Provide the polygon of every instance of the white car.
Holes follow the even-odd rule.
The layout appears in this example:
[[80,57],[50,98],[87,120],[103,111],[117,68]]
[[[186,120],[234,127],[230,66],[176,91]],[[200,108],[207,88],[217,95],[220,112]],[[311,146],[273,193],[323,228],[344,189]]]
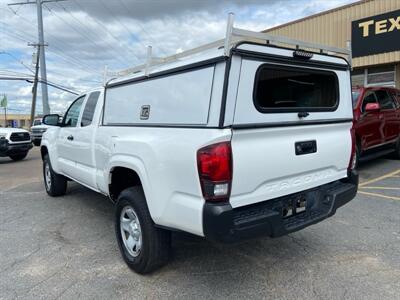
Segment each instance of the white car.
[[42,118],[37,118],[38,119],[35,119],[32,128],[31,126],[31,131],[32,141],[35,146],[40,146],[43,133],[51,126],[43,124],[42,122]]
[[354,169],[355,147],[349,64],[341,57],[324,54],[322,50],[314,53],[253,42],[264,37],[261,33],[254,33],[249,42],[212,44],[206,52],[149,68],[149,63],[140,70],[131,70],[132,75],[112,80],[104,87],[82,94],[69,107],[62,124],[58,124],[58,115],[45,116],[44,123],[57,126],[47,130],[43,137],[41,147],[45,188],[50,196],[65,195],[69,178],[108,197],[115,203],[115,227],[118,244],[125,262],[138,273],[147,273],[167,263],[170,252],[170,231],[183,231],[217,241],[234,241],[255,236],[277,237],[296,231],[332,216],[336,210],[355,197],[358,185],[358,174]]
[[9,157],[14,160],[17,161],[24,159],[27,155],[29,151],[33,146],[32,145],[30,133],[26,129],[10,128],[4,128],[0,127],[0,157]]

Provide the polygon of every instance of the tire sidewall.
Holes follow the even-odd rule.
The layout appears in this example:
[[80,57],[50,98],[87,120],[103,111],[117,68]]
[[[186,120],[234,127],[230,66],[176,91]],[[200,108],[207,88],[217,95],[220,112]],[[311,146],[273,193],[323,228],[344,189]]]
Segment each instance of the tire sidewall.
[[46,174],[45,176],[46,169],[46,165],[48,165],[50,169],[50,178],[52,186],[53,186],[53,177],[52,170],[50,162],[49,157],[46,155],[43,161],[43,177],[45,188],[47,193],[51,194],[52,193],[51,188],[49,190],[46,180]]
[[[130,267],[134,269],[144,267],[147,262],[144,257],[148,254],[149,248],[148,241],[147,237],[148,231],[141,208],[129,197],[122,193],[118,200],[116,207],[115,220],[115,229],[118,245],[124,260]],[[127,206],[131,207],[135,212],[138,218],[141,227],[142,235],[142,246],[139,255],[135,257],[130,254],[126,248],[122,239],[122,233],[120,227],[120,218],[122,210]],[[142,201],[144,199],[135,199],[138,201]]]

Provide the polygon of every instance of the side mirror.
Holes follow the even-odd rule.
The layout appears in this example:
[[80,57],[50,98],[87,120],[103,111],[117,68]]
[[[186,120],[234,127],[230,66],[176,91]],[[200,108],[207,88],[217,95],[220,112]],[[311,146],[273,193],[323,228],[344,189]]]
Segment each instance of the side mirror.
[[365,108],[365,112],[375,112],[380,110],[381,108],[379,103],[368,103]]
[[61,126],[61,123],[59,121],[60,116],[57,114],[48,114],[50,115],[45,115],[42,120],[42,123],[46,125],[55,126]]

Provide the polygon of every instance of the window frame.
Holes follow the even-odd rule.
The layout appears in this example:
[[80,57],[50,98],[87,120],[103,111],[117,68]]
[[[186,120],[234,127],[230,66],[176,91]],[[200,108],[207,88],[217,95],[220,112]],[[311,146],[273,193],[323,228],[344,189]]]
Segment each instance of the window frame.
[[362,96],[362,98],[360,110],[362,113],[366,113],[364,104],[366,97],[370,96],[368,95],[373,95],[375,99],[375,103],[380,104],[378,100],[377,96],[375,92],[375,90],[367,90]]
[[[379,89],[374,91],[376,98],[381,108],[381,111],[387,111],[396,109],[396,104],[393,98],[389,92],[387,90],[383,89]],[[392,107],[390,108],[383,108],[378,96],[377,92],[385,92],[389,99],[390,99],[392,103]]]
[[76,98],[70,105],[63,118],[63,119],[62,123],[64,128],[73,128],[80,127],[80,120],[82,112],[82,109],[80,112],[78,117],[77,124],[76,126],[66,126],[65,122],[66,120],[66,118],[72,106],[78,101],[82,98],[83,98],[82,106],[81,107],[83,106],[85,99],[87,95],[85,94]]
[[[265,63],[259,66],[255,74],[253,88],[253,103],[258,112],[266,114],[273,113],[287,113],[310,112],[332,112],[337,110],[339,106],[340,102],[340,97],[339,82],[337,74],[332,70],[323,70],[311,68],[300,67],[296,65],[284,65]],[[330,107],[296,107],[268,108],[262,107],[257,103],[256,96],[257,89],[260,82],[259,77],[262,70],[264,67],[274,68],[278,70],[284,70],[293,71],[291,70],[311,72],[314,74],[325,74],[333,75],[335,81],[335,85],[336,101],[334,106]]]
[[[93,91],[93,92],[86,94],[88,95],[86,100],[84,104],[84,109],[83,107],[82,113],[80,119],[80,127],[84,127],[91,126],[93,123],[94,118],[98,104],[99,98],[100,100],[101,92],[99,91]],[[91,96],[96,93],[98,93],[96,100],[91,118],[90,123],[89,123],[85,125],[82,124],[84,114]]]

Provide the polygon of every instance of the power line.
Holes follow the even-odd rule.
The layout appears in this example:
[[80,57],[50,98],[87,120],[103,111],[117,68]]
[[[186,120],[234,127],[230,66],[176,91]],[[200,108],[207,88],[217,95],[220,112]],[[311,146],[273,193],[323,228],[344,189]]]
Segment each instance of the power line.
[[[150,35],[144,27],[144,26],[141,25],[140,22],[137,21],[136,23],[147,36],[148,38],[155,47],[157,44],[151,37]],[[130,7],[126,6],[123,0],[118,0],[118,1],[125,10],[129,12],[129,13],[133,15],[133,13],[130,9]],[[167,53],[160,47],[157,48],[165,55],[167,55]]]
[[[46,5],[44,5],[47,10],[53,15],[61,20],[71,28],[77,33],[88,40],[96,46],[96,47],[101,46],[99,43],[94,40],[88,35],[81,30],[75,28],[71,23],[67,21],[61,16],[51,9]],[[119,59],[119,56],[115,55],[115,58],[119,60],[118,61],[124,65],[127,65],[125,61]]]
[[[104,32],[111,36],[118,44],[122,49],[126,49],[128,51],[135,57],[139,60],[141,60],[133,50],[131,50],[129,46],[125,46],[121,45],[120,39],[113,34],[110,30],[108,30],[106,26],[100,22],[95,18],[92,18],[92,20],[96,23],[102,28]],[[72,0],[78,7],[81,11],[87,11],[76,1],[78,0]]]
[[0,54],[5,54],[9,56],[14,59],[14,60],[18,62],[28,70],[33,73],[35,72],[30,68],[24,64],[22,60],[21,61],[16,57],[12,54],[8,52],[4,51],[0,51]]
[[[26,0],[25,2],[11,3],[8,4],[9,7],[16,5],[27,5],[31,4],[36,5],[37,16],[38,34],[38,41],[37,45],[40,64],[40,71],[42,78],[46,80],[47,76],[46,67],[45,53],[44,30],[42,12],[42,7],[43,3],[55,2],[62,1],[67,1],[65,0],[38,0],[32,1]],[[42,98],[43,110],[45,114],[50,114],[50,109],[48,100],[48,96],[47,85],[42,84],[41,88],[42,92]]]
[[[60,7],[67,13],[83,27],[85,27],[88,33],[95,34],[97,38],[104,41],[109,47],[114,49],[117,51],[118,55],[120,55],[120,51],[122,48],[125,53],[128,49],[129,51],[131,50],[123,47],[121,47],[121,46],[118,42],[118,44],[120,47],[120,48],[116,48],[113,44],[107,41],[107,40],[100,36],[89,28],[90,27],[83,23],[76,17],[64,6],[58,3],[57,3],[59,7]],[[133,51],[132,53],[137,59],[139,59]],[[124,63],[125,64],[126,64],[125,60]]]
[[[52,82],[53,81],[44,80],[40,78],[38,78],[38,81],[45,84],[60,90],[71,93],[77,95],[79,95],[80,92],[65,86]],[[18,80],[25,81],[31,83],[35,80],[33,79],[31,75],[23,76],[15,76],[11,75],[11,76],[4,75],[0,75],[0,80]]]
[[[65,53],[62,49],[54,45],[54,42],[50,48],[47,49],[47,50],[58,56],[68,57],[66,58],[73,60],[72,64],[89,73],[92,73],[98,75],[100,74],[100,71],[78,59]],[[59,47],[66,47],[64,42],[60,40],[56,37],[48,32],[47,31],[47,36],[51,37],[51,39],[57,42],[62,45]],[[13,14],[23,21],[31,26],[32,22],[24,17],[16,13]],[[26,32],[23,32],[23,34],[28,35],[31,40],[33,40],[36,38]],[[57,54],[56,51],[52,50],[51,47],[52,47],[56,49],[61,53],[64,53],[62,54]],[[82,68],[82,66],[86,67],[88,69],[92,70],[92,72],[88,72],[87,70]],[[2,23],[5,25],[9,25],[5,23],[0,21],[0,23]],[[6,11],[10,11],[5,9],[1,8],[0,8]],[[29,41],[24,40],[24,41],[29,42]],[[64,60],[66,60],[65,57]]]
[[[134,34],[121,22],[118,19],[113,13],[104,3],[102,0],[99,0],[99,1],[104,8],[109,12],[111,16],[115,21],[115,22],[119,23],[121,27],[125,29],[125,30],[128,34],[128,36],[134,36]],[[147,45],[145,45],[139,40],[138,40],[141,45],[145,48],[143,49],[147,48]]]
[[[70,63],[78,67],[88,73],[97,74],[95,75],[100,76],[100,72],[78,60],[73,57],[63,53],[63,50],[55,46],[52,48],[56,49],[62,53],[59,53],[51,48],[48,49],[48,51],[61,58],[68,63]],[[6,34],[24,42],[29,43],[29,40],[28,40],[21,35],[15,32],[12,33],[8,32],[3,32]],[[83,69],[82,66],[86,67],[88,69]],[[1,20],[0,23],[2,23]],[[91,70],[93,71],[88,71]]]

